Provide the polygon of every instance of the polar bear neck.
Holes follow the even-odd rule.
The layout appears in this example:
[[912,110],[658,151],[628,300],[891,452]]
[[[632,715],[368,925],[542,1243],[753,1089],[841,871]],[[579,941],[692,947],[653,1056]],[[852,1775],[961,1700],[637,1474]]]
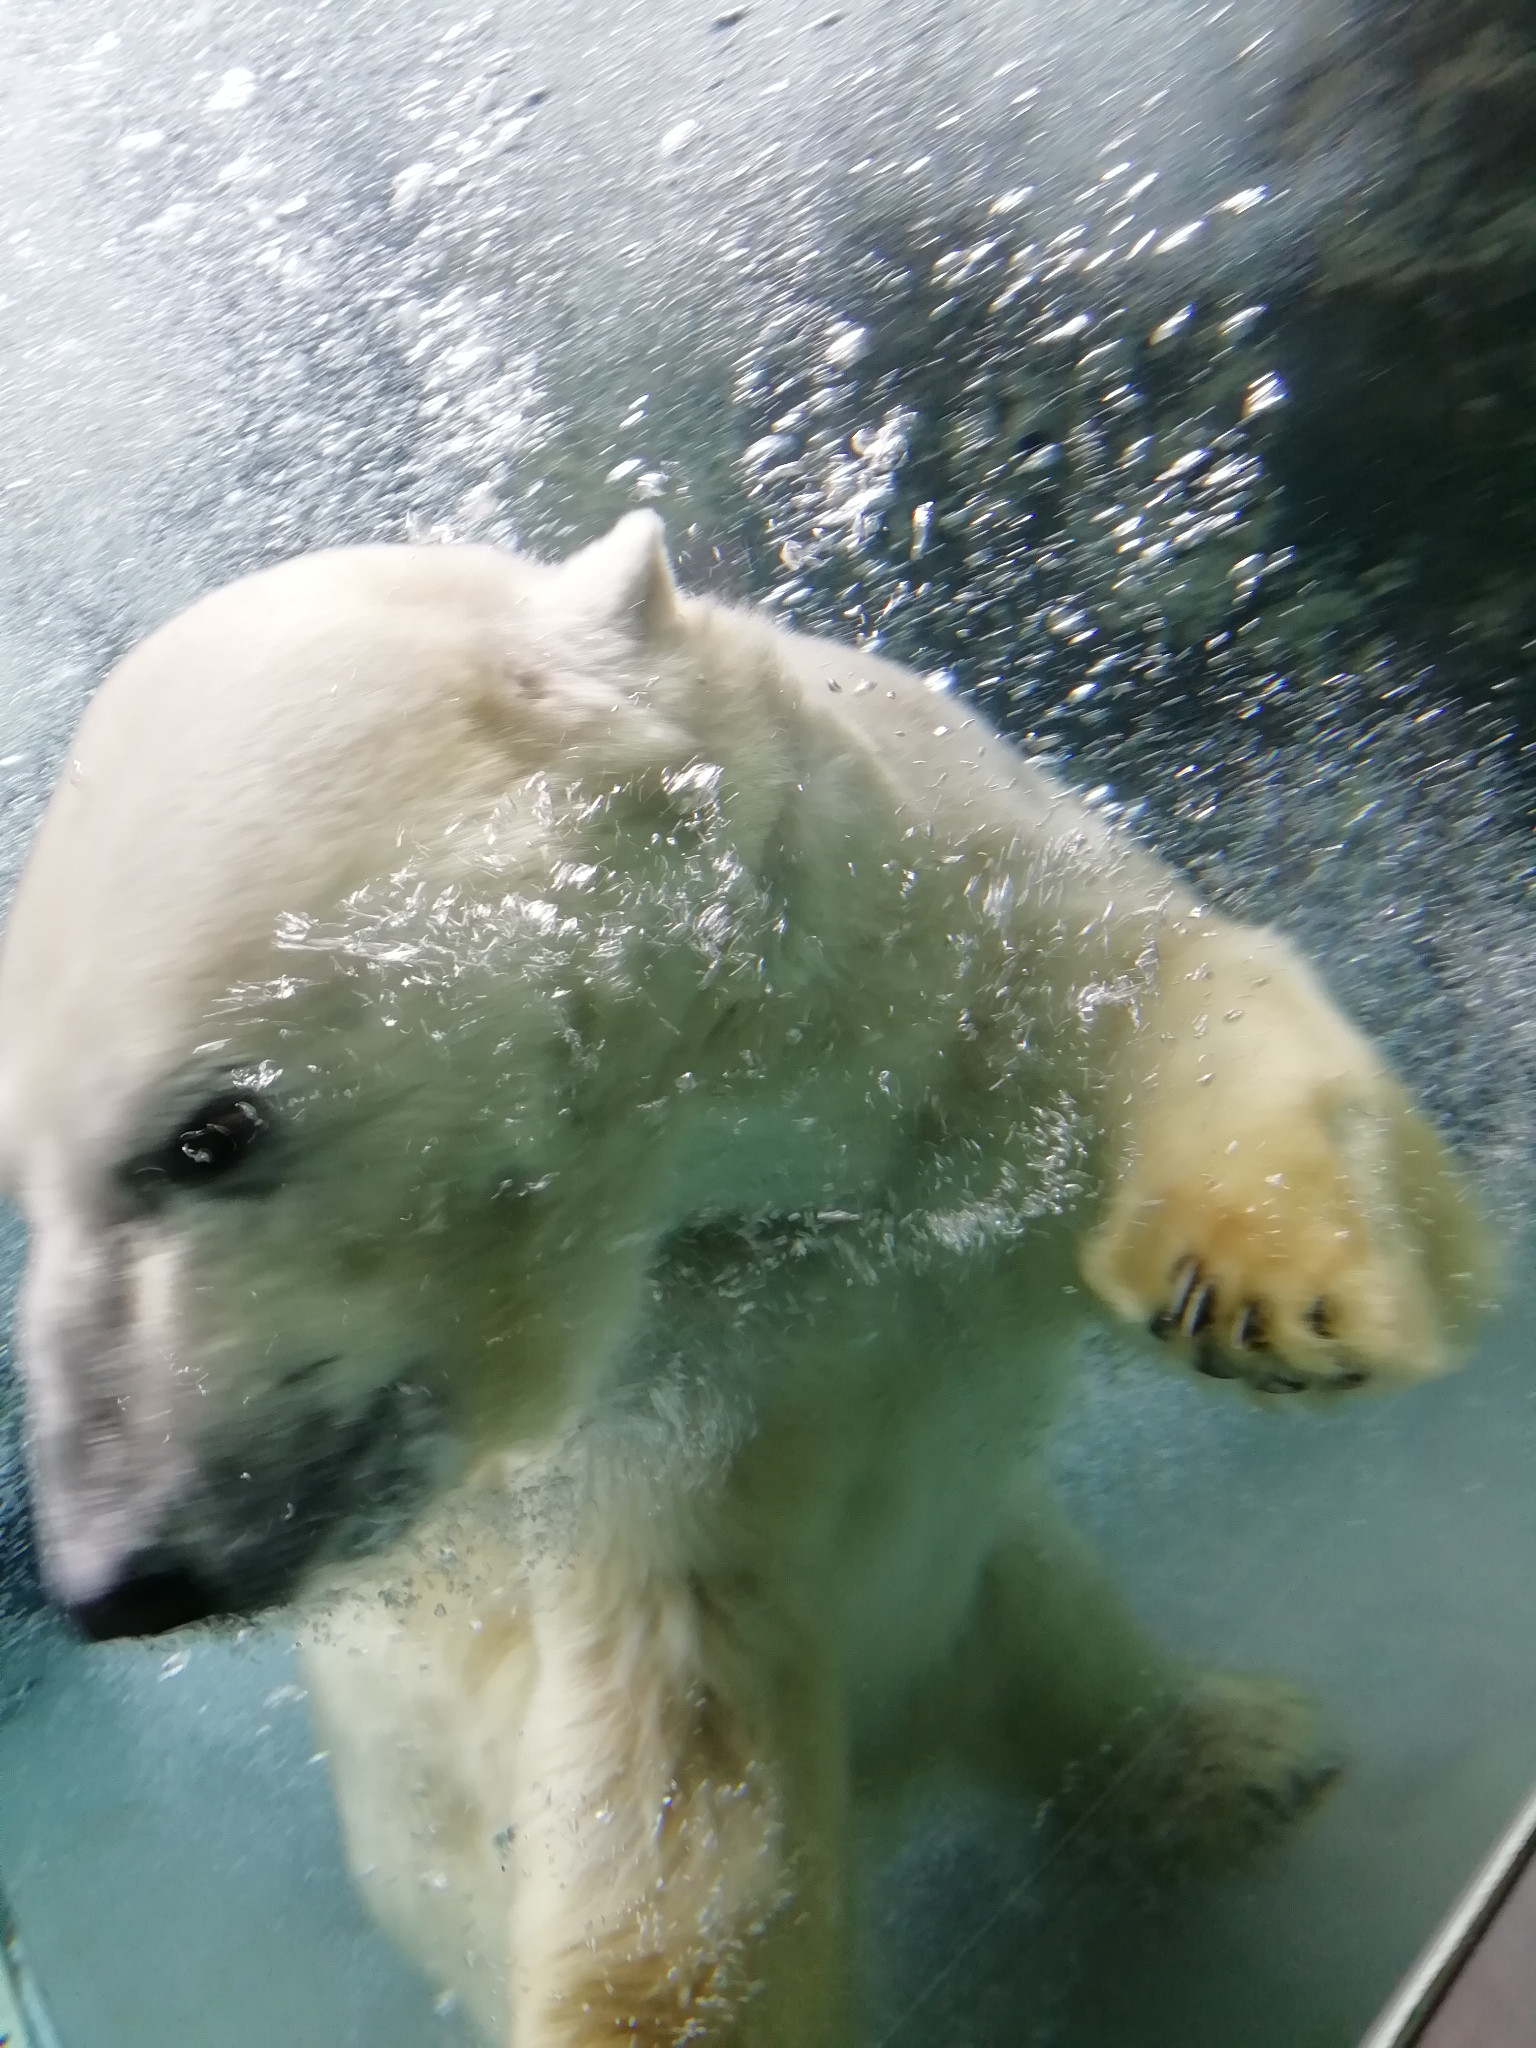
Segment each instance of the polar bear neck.
[[[971,1149],[974,1188],[1002,1195],[1028,1177],[1043,1111],[1092,1123],[1097,1083],[1129,1025],[1163,925],[1194,908],[1165,866],[1120,837],[996,736],[979,713],[888,662],[701,601],[679,600],[673,619],[647,638],[646,706],[666,725],[673,764],[649,784],[658,812],[609,813],[607,863],[630,884],[623,919],[635,958],[625,982],[647,992],[592,1028],[614,1050],[602,1094],[614,1113],[641,1100],[670,1135],[662,1213],[672,1217],[866,1202],[877,1188],[909,1201],[914,1132],[946,1132]],[[1075,1076],[1072,1102],[1062,1096],[1062,1074]],[[634,886],[650,862],[656,882]]]
[[732,801],[762,815],[766,784],[775,785],[774,831],[780,844],[799,839],[806,864],[840,879],[863,860],[907,868],[936,863],[950,872],[953,929],[984,922],[1035,948],[1046,942],[1060,961],[1082,940],[1082,974],[1130,972],[1168,917],[1198,915],[1193,898],[1163,863],[1106,824],[1060,783],[1002,740],[979,709],[874,654],[775,628],[761,620],[695,601],[683,605],[691,645],[701,651],[705,674],[742,669],[749,654],[752,692],[700,690],[691,735],[723,763]]

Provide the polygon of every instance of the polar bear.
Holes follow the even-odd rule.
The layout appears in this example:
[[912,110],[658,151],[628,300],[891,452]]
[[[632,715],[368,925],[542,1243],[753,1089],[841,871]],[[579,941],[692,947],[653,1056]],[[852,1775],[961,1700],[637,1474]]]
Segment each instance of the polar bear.
[[481,547],[358,548],[301,558],[214,593],[129,654],[84,717],[14,905],[0,965],[0,1167],[31,1228],[19,1323],[41,1552],[49,1587],[93,1635],[150,1632],[317,1588],[307,1652],[353,1863],[383,1917],[498,2038],[537,2048],[630,2040],[814,2048],[849,2042],[853,1814],[944,1766],[1040,1796],[1156,1858],[1221,1859],[1312,1802],[1332,1772],[1304,1703],[1279,1684],[1196,1672],[1148,1642],[1051,1501],[1034,1460],[1087,1320],[1125,1318],[1196,1372],[1284,1401],[1332,1401],[1438,1374],[1454,1363],[1486,1285],[1482,1228],[1453,1165],[1392,1074],[1282,937],[1229,922],[997,737],[978,711],[880,659],[678,593],[655,517],[636,513],[558,568]]

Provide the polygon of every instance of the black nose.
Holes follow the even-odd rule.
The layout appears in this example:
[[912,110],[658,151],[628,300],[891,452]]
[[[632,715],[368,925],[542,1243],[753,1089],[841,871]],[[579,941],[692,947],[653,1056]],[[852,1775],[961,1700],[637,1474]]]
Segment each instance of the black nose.
[[71,1621],[91,1640],[100,1641],[123,1637],[150,1636],[210,1618],[224,1610],[213,1590],[191,1572],[183,1570],[155,1570],[132,1575],[99,1598],[69,1608]]

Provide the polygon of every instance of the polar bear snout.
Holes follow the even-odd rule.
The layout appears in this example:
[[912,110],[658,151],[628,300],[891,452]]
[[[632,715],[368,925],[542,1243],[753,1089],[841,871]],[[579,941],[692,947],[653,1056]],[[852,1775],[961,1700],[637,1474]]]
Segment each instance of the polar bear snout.
[[[70,1596],[78,1575],[44,1566],[73,1621],[92,1639],[159,1634],[195,1622],[250,1613],[289,1600],[313,1566],[374,1550],[400,1533],[441,1481],[441,1434],[427,1390],[407,1381],[381,1388],[362,1414],[349,1420],[315,1409],[244,1449],[227,1445],[198,1469],[180,1495],[167,1502],[146,1540],[104,1552],[105,1530],[91,1531],[90,1501],[73,1503],[73,1513],[85,1517],[73,1548],[89,1554],[93,1588],[88,1597]],[[45,1494],[45,1523],[61,1520],[56,1502],[50,1514]]]
[[64,1333],[24,1315],[21,1355],[39,1422],[32,1440],[32,1478],[44,1579],[50,1593],[90,1638],[149,1635],[221,1615],[248,1614],[291,1598],[313,1566],[380,1547],[400,1533],[453,1468],[452,1444],[433,1394],[412,1379],[389,1380],[351,1409],[287,1386],[223,1419],[201,1439],[182,1404],[167,1395],[165,1359],[138,1357],[131,1344],[105,1342],[85,1361],[48,1340]]
[[217,1596],[196,1574],[181,1568],[157,1569],[151,1561],[134,1567],[118,1586],[92,1600],[65,1610],[78,1629],[92,1641],[157,1635],[213,1618],[221,1611]]

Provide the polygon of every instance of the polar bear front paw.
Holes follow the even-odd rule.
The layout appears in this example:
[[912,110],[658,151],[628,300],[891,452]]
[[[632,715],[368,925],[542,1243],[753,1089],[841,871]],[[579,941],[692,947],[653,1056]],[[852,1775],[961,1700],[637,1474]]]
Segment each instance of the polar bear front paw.
[[1105,1215],[1082,1249],[1083,1274],[1111,1308],[1141,1323],[1209,1378],[1238,1380],[1262,1394],[1345,1393],[1373,1384],[1419,1381],[1451,1367],[1471,1318],[1486,1296],[1489,1258],[1476,1210],[1438,1137],[1369,1044],[1338,1012],[1299,957],[1276,935],[1210,919],[1184,927],[1160,946],[1159,983],[1131,1042],[1123,1072],[1121,1166]]

